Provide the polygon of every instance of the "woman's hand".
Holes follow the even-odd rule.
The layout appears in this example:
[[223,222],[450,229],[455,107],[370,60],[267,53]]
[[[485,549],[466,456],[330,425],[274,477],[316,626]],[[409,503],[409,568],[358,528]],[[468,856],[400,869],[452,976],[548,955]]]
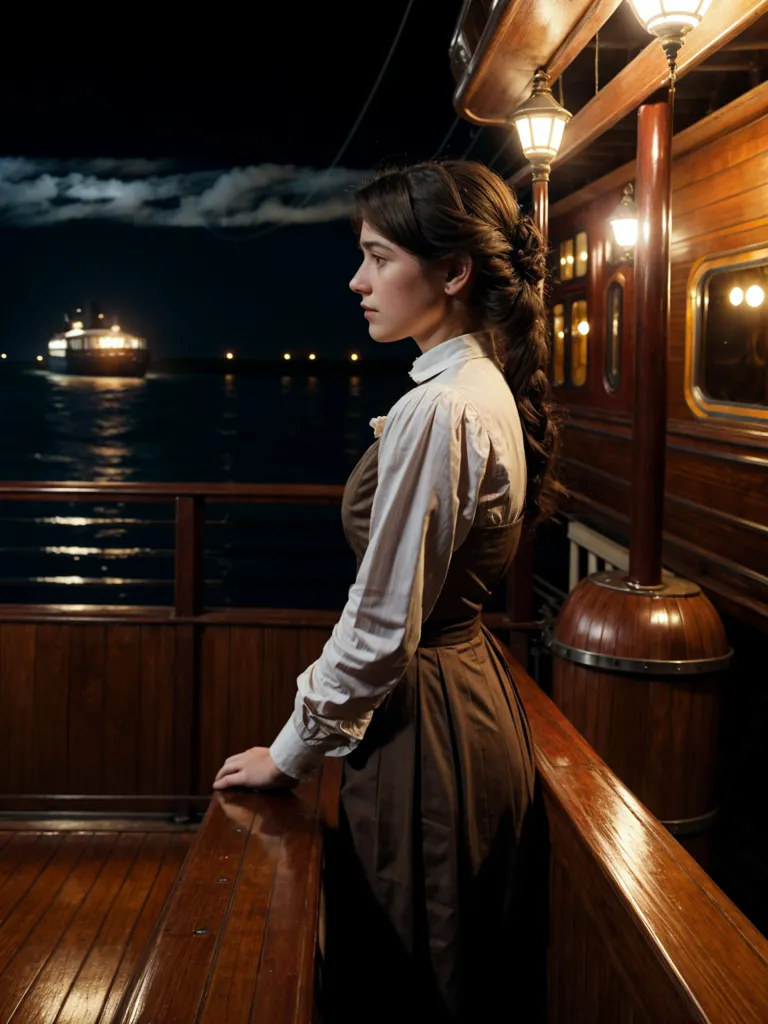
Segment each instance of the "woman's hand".
[[299,780],[285,774],[279,770],[273,761],[267,747],[253,747],[243,752],[230,756],[218,772],[213,784],[213,789],[218,790],[236,786],[269,790],[274,789],[294,788],[299,784]]

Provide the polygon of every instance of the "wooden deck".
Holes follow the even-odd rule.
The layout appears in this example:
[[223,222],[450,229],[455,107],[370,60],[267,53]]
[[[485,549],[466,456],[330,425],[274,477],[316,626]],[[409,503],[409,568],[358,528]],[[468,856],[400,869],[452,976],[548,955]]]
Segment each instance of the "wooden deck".
[[194,837],[192,832],[132,828],[32,829],[27,826],[5,826],[0,822],[0,1024],[116,1024],[118,1005],[157,923]]

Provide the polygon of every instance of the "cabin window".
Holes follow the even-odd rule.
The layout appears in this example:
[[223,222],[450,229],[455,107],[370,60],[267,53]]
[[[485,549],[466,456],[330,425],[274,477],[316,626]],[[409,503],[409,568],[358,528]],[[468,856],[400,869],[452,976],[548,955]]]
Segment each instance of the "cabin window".
[[689,403],[698,414],[743,418],[768,419],[768,249],[750,253],[737,253],[705,260],[697,269],[689,293],[692,305],[688,320],[686,394]]
[[565,383],[565,306],[561,303],[554,306],[553,311],[553,373],[552,377],[554,385],[561,385]]
[[585,299],[576,299],[571,302],[570,317],[570,381],[575,386],[583,386],[587,377],[588,337],[590,327],[587,312],[587,303]]
[[588,264],[588,238],[586,232],[581,232],[576,235],[575,243],[574,262],[574,276],[578,278],[586,276]]
[[574,243],[573,239],[568,239],[560,244],[560,280],[565,281],[572,280],[574,276]]
[[613,281],[608,287],[606,297],[605,366],[605,372],[604,381],[607,392],[616,392],[620,386],[621,364],[621,350],[623,333],[624,299],[624,289],[620,281]]

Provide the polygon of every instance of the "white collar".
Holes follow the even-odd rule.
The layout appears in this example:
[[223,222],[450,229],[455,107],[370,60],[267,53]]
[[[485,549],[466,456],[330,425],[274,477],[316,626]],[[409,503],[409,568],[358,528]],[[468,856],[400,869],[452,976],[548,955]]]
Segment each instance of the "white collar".
[[420,384],[451,367],[460,365],[471,359],[486,357],[493,357],[493,348],[490,338],[484,335],[465,334],[458,337],[441,342],[415,359],[409,375],[416,383]]

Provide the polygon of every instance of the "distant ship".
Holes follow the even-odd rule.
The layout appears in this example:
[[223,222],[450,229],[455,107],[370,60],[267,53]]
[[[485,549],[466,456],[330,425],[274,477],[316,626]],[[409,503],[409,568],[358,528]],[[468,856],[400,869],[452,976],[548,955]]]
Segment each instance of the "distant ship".
[[83,308],[78,308],[73,316],[65,314],[66,329],[56,335],[48,342],[48,367],[51,371],[68,374],[138,377],[145,376],[149,362],[149,351],[146,339],[128,333],[116,320],[108,324],[104,314],[94,302]]

